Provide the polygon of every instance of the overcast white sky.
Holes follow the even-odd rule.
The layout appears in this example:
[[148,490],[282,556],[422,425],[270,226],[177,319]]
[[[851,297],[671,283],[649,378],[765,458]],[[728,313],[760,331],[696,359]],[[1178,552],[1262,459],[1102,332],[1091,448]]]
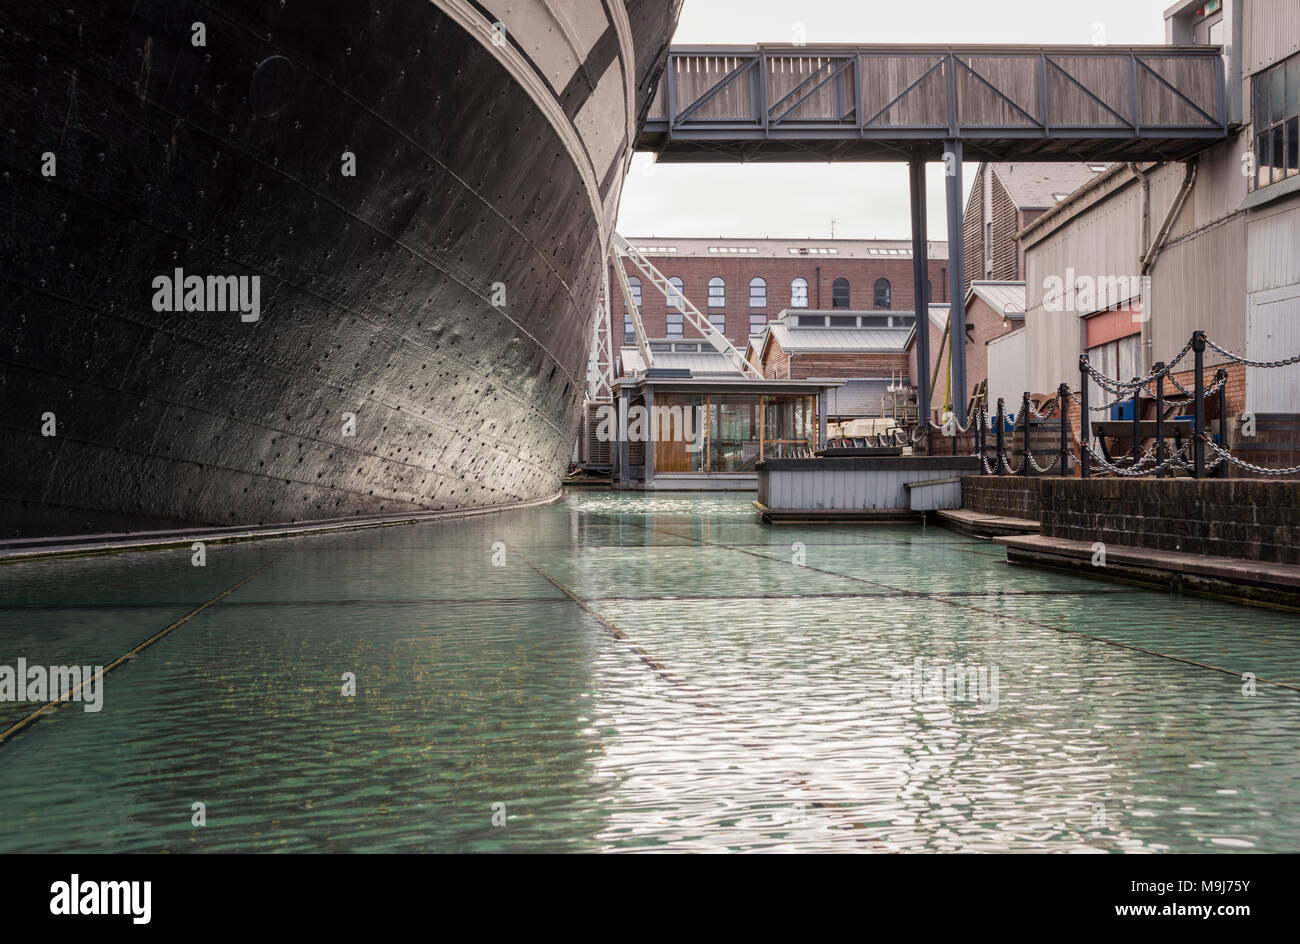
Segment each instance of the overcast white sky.
[[[1103,27],[1105,43],[1120,45],[1164,43],[1163,12],[1173,0],[829,0],[686,0],[675,43],[792,42],[796,22],[803,23],[808,43],[1091,44],[1097,24]],[[838,237],[908,238],[910,234],[907,173],[902,164],[702,165],[658,165],[648,175],[649,156],[637,155],[624,191],[618,231],[631,236],[716,236],[829,237],[833,219]],[[934,240],[947,238],[942,166],[933,164],[928,179],[929,236]],[[964,180],[969,189],[971,165]]]

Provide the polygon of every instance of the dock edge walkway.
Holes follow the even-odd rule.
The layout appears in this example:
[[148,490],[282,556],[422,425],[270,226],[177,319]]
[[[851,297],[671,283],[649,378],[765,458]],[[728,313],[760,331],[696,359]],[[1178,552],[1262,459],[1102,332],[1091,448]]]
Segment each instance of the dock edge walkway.
[[972,536],[986,538],[1031,534],[1040,532],[1040,522],[1036,520],[973,511],[966,509],[940,509],[936,513],[941,523],[956,531]]
[[1093,565],[1094,544],[1084,541],[1036,535],[994,536],[993,541],[1006,546],[1008,562],[1058,569],[1097,578],[1159,587],[1199,595],[1278,608],[1300,610],[1300,566],[1159,550],[1136,546],[1105,544],[1105,564]]

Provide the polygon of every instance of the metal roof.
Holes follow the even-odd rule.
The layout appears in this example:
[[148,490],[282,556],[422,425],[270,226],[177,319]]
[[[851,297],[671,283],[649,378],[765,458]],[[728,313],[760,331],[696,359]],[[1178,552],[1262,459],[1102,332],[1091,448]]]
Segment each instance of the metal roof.
[[768,331],[783,350],[789,353],[901,353],[904,349],[911,328],[793,328],[781,321],[768,324]]
[[[932,325],[941,330],[947,326],[950,316],[950,306],[946,304],[930,304],[929,309],[929,318]],[[915,325],[909,331],[905,346],[907,350],[911,348],[915,335]]]
[[1014,205],[1021,210],[1050,208],[1109,168],[1110,164],[1106,160],[1080,163],[994,162],[988,165],[998,177]]
[[699,387],[708,390],[713,389],[755,393],[789,392],[806,393],[833,389],[843,385],[845,381],[837,379],[830,380],[754,379],[740,375],[722,377],[660,378],[641,376],[616,378],[613,387],[620,389],[637,389],[646,387],[689,388]]
[[[863,260],[912,259],[912,245],[910,239],[725,238],[648,236],[630,237],[626,241],[647,257],[687,258],[802,259],[821,261],[839,259]],[[929,241],[929,259],[945,261],[948,257],[947,241]]]
[[[710,349],[704,352],[652,351],[655,369],[688,369],[694,377],[737,377],[742,376],[741,372],[732,367],[730,363],[722,354]],[[620,355],[624,374],[644,372],[646,367],[638,349],[634,346],[621,348]]]
[[1026,300],[1026,282],[975,281],[971,283],[966,300],[968,305],[973,297],[978,297],[996,312],[1010,319],[1021,319],[1025,318]]

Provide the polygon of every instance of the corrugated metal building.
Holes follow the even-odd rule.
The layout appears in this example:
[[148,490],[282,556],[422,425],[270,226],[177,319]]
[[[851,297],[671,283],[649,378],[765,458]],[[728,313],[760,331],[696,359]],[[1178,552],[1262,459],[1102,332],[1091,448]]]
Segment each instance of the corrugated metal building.
[[[1273,360],[1300,352],[1300,6],[1293,0],[1184,0],[1165,13],[1169,41],[1223,44],[1230,113],[1240,121],[1235,136],[1185,163],[1113,166],[1026,227],[1021,234],[1027,274],[1026,354],[1028,383],[1034,392],[1050,393],[1064,379],[1078,386],[1078,354],[1088,350],[1091,361],[1115,379],[1126,381],[1181,351],[1195,329],[1204,330],[1220,347],[1252,359]],[[1229,412],[1295,413],[1300,406],[1300,368],[1249,370],[1210,350],[1205,357],[1208,367],[1229,364]]]
[[1046,212],[1071,193],[1107,169],[1108,163],[983,162],[977,168],[963,216],[966,282],[968,291],[976,281],[1019,281],[1024,279],[1023,251],[1016,237],[1020,230]]

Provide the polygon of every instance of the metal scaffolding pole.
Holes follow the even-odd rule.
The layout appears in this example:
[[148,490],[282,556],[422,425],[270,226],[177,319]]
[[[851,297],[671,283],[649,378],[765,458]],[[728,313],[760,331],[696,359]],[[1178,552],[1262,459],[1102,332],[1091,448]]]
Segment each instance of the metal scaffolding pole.
[[909,162],[914,298],[918,375],[916,379],[918,395],[918,422],[927,424],[930,411],[930,348],[929,344],[928,285],[929,281],[925,165],[924,160],[914,159]]
[[950,351],[951,376],[953,392],[953,411],[959,422],[964,422],[967,410],[966,333],[963,205],[963,150],[961,141],[955,139],[946,141],[945,167],[947,188],[948,243],[950,286],[950,320],[952,336]]

